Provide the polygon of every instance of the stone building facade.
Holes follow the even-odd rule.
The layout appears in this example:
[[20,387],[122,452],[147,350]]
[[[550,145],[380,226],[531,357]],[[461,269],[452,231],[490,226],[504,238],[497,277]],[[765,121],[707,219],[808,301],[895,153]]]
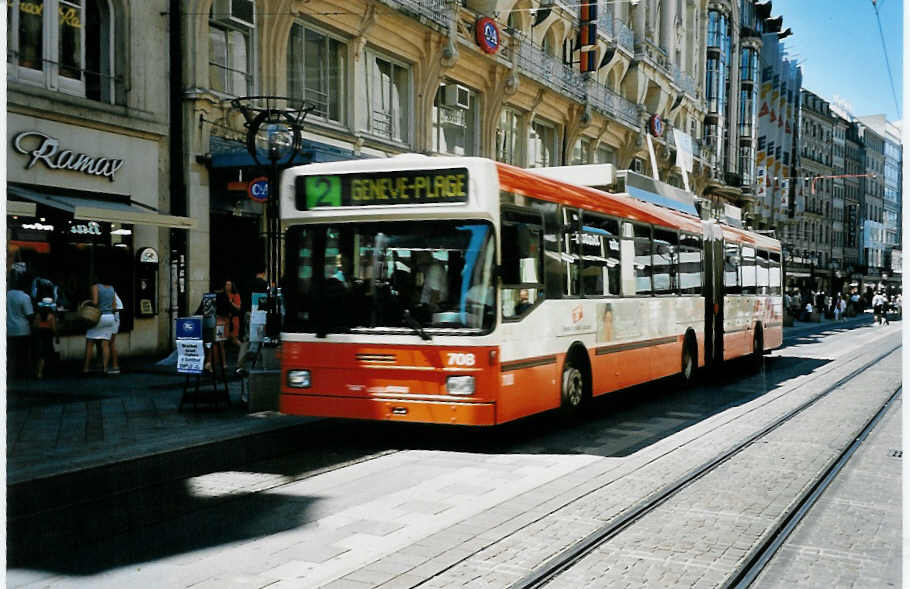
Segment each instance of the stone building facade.
[[98,279],[112,283],[124,303],[116,346],[122,355],[154,354],[169,349],[172,307],[170,252],[171,233],[193,226],[193,220],[171,214],[168,92],[169,81],[167,1],[83,0],[9,0],[7,14],[7,273],[12,281],[39,276],[50,279],[58,285],[58,325],[62,338],[57,348],[65,359],[83,355],[85,328],[74,313],[79,302],[90,297],[91,284]]
[[[198,221],[185,246],[187,306],[227,278],[245,287],[262,260],[263,208],[247,198],[243,186],[262,173],[245,153],[241,114],[231,106],[231,98],[250,95],[280,95],[316,106],[306,120],[300,162],[388,156],[406,152],[484,156],[526,167],[608,162],[682,185],[673,130],[683,131],[692,139],[694,168],[688,178],[695,193],[742,205],[741,175],[730,191],[720,160],[738,170],[742,140],[735,114],[723,148],[703,139],[707,111],[705,89],[709,1],[643,0],[636,3],[597,2],[594,70],[580,73],[579,2],[523,0],[320,0],[184,0],[179,3],[182,41],[183,180],[188,214]],[[751,30],[759,30],[763,14],[751,2],[712,1],[713,11],[728,13],[727,29],[735,38],[727,73],[733,77],[730,111],[739,109],[740,78],[741,10],[746,6]],[[477,26],[491,18],[499,33],[495,48],[478,41]],[[658,170],[652,170],[649,142],[653,148]],[[757,36],[745,45],[759,47]]]

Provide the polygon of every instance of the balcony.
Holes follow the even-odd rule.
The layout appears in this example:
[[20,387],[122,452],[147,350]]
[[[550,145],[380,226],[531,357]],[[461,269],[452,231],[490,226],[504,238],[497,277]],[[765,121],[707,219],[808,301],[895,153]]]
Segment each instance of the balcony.
[[521,72],[551,89],[555,90],[580,102],[585,101],[584,79],[581,73],[576,71],[556,57],[551,56],[535,45],[526,37],[517,34],[512,38],[519,41],[518,48],[518,67]]
[[592,107],[601,112],[615,119],[628,124],[635,128],[639,128],[639,109],[637,105],[619,95],[602,84],[595,82],[589,82],[587,86],[587,93],[588,99]]
[[[444,31],[448,31],[450,13],[448,8],[451,3],[449,0],[381,0],[381,2],[389,6],[416,18],[425,24],[432,24]],[[459,0],[458,3],[464,5],[463,1]]]
[[671,66],[671,75],[675,83],[685,92],[694,97],[697,97],[697,86],[694,78],[681,70],[679,66],[675,64]]
[[634,32],[620,19],[614,18],[611,10],[602,10],[598,18],[598,30],[608,38],[615,41],[618,45],[624,48],[630,52],[634,52]]

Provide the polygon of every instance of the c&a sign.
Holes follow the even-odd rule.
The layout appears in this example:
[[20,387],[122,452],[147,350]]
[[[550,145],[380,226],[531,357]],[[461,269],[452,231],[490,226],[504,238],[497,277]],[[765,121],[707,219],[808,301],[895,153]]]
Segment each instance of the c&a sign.
[[13,147],[20,153],[30,156],[26,169],[30,169],[40,161],[51,170],[69,170],[81,172],[90,175],[107,177],[113,183],[115,174],[125,163],[125,159],[108,156],[89,155],[76,152],[70,149],[61,149],[60,140],[36,131],[25,131],[13,136]]

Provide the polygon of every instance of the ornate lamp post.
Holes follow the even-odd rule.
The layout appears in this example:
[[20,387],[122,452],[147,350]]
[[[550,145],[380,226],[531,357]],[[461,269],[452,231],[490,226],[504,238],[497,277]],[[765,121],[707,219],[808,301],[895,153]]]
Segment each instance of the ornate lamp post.
[[282,326],[276,289],[281,276],[281,243],[278,188],[278,177],[280,169],[291,165],[301,148],[303,123],[306,116],[314,107],[299,101],[277,96],[248,96],[231,100],[232,107],[240,111],[245,121],[247,150],[256,164],[268,170],[268,197],[266,203],[266,269],[269,286],[268,297],[266,301],[267,311],[266,334],[271,342],[276,343]]

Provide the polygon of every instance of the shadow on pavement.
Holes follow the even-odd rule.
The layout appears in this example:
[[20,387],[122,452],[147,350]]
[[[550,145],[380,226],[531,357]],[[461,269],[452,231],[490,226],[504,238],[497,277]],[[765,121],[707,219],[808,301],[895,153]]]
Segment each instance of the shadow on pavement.
[[[611,393],[593,400],[582,415],[569,419],[556,412],[529,417],[497,428],[473,428],[341,420],[316,421],[277,458],[249,461],[237,471],[258,475],[283,475],[286,480],[299,480],[390,449],[414,449],[485,453],[588,454],[609,457],[624,457],[728,409],[763,396],[787,380],[813,372],[831,360],[798,357],[766,356],[762,372],[749,374],[746,362],[729,362],[721,373],[687,389],[680,389],[672,378]],[[8,566],[72,575],[90,575],[116,568],[266,536],[306,525],[317,499],[242,489],[208,497],[192,490],[190,478],[133,491],[126,489],[120,494],[8,521]],[[826,325],[824,330],[788,335],[788,342],[814,342],[835,331],[850,330]]]
[[[40,549],[30,548],[28,554],[20,554],[12,544],[7,556],[9,568],[23,568],[73,576],[94,575],[104,571],[227,544],[252,540],[304,526],[316,498],[252,492],[231,495],[231,508],[226,510],[224,497],[194,497],[184,486],[184,494],[178,500],[171,491],[162,498],[169,502],[182,501],[186,515],[176,519],[156,519],[162,508],[150,496],[140,496],[128,506],[113,510],[99,506],[77,515],[79,522],[60,522],[69,530],[63,537],[51,530],[30,534],[33,538],[19,538],[40,543]],[[94,536],[91,527],[100,518],[107,520],[106,525],[114,525],[120,530],[116,534],[94,542],[88,540]]]

